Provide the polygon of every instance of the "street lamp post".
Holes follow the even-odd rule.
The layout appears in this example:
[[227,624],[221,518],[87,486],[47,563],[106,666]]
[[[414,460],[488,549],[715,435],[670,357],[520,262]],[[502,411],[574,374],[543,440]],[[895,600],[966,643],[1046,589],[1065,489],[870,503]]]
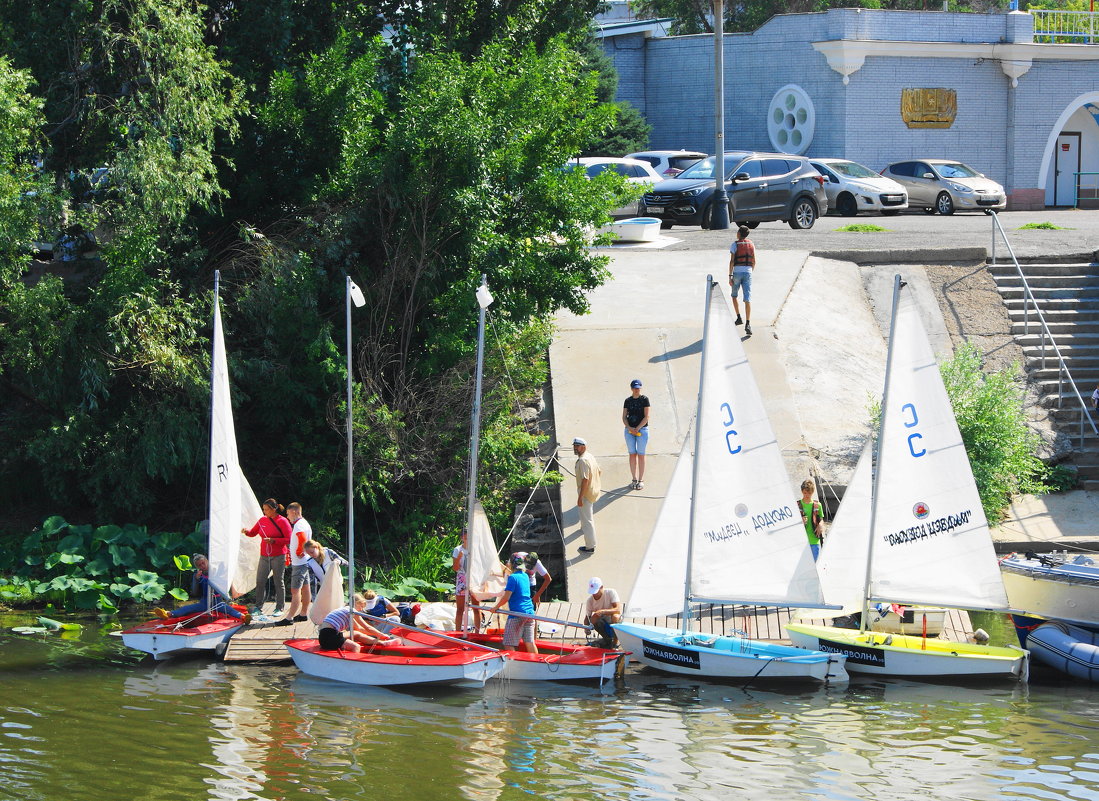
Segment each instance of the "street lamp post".
[[724,79],[723,56],[723,0],[713,0],[714,20],[714,69],[715,125],[716,136],[714,176],[716,183],[716,190],[713,198],[710,225],[712,229],[724,230],[730,227],[728,207],[729,199],[725,188],[724,159],[725,146],[724,141]]

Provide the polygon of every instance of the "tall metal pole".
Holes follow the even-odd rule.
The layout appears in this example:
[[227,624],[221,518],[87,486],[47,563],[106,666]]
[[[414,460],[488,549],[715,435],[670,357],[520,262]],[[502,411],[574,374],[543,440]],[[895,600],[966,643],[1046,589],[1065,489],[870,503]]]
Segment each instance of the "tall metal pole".
[[[471,595],[468,572],[470,561],[469,551],[474,523],[474,515],[477,496],[477,483],[479,452],[480,418],[482,391],[484,348],[484,336],[486,309],[493,301],[488,289],[486,275],[483,274],[480,286],[476,293],[479,309],[479,315],[475,383],[475,392],[471,422],[470,464],[467,506],[465,570],[467,575],[465,600],[467,609],[471,603]],[[464,629],[465,621],[461,620],[461,625]]]
[[864,578],[863,605],[860,626],[860,632],[866,631],[868,626],[870,591],[874,547],[883,457],[883,440],[890,399],[890,384],[894,361],[896,321],[901,289],[905,286],[899,274],[895,276],[893,293],[886,369],[874,464],[870,521],[868,536],[869,540]]
[[724,77],[723,54],[723,0],[714,0],[713,6],[714,14],[714,67],[715,123],[715,160],[714,175],[716,183],[716,189],[713,197],[710,227],[717,230],[727,230],[730,226],[728,205],[729,199],[725,188],[724,159],[725,146],[724,139]]
[[706,278],[705,306],[703,330],[703,344],[700,365],[700,373],[698,394],[694,424],[694,457],[692,465],[691,494],[687,542],[687,557],[684,581],[684,602],[681,620],[681,632],[685,635],[688,631],[690,620],[690,604],[692,599],[691,586],[691,572],[693,557],[695,530],[695,514],[700,470],[699,465],[699,451],[701,439],[701,429],[704,395],[706,384],[707,354],[706,341],[709,335],[710,313],[716,284],[710,274]]
[[353,484],[353,423],[352,400],[352,339],[351,330],[352,280],[348,275],[345,280],[346,368],[347,372],[346,387],[347,490],[347,544],[348,564],[348,608],[354,611],[355,576],[354,559]]

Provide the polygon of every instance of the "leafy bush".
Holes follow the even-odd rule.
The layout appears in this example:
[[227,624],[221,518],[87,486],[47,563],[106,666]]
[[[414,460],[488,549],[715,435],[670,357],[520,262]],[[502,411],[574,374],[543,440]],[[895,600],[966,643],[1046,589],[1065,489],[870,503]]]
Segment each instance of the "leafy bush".
[[191,566],[189,557],[177,555],[176,551],[195,551],[203,546],[206,538],[199,528],[187,536],[167,532],[151,534],[141,525],[71,525],[58,515],[44,520],[43,526],[23,539],[20,547],[0,552],[0,573],[6,576],[0,583],[0,600],[13,605],[47,601],[70,607],[114,613],[123,602],[150,603],[158,601],[167,594],[178,599],[187,598],[187,593],[178,586]]
[[838,232],[871,233],[878,232],[887,232],[889,229],[870,223],[858,223],[856,224],[851,224],[835,229]]
[[1045,480],[1048,471],[1036,455],[1039,443],[1037,435],[1029,428],[1024,409],[1024,388],[1018,376],[1018,366],[990,373],[981,372],[981,355],[976,347],[967,343],[958,349],[953,359],[941,365],[940,370],[957,419],[986,516],[992,524],[1001,519],[1015,493],[1044,493],[1050,489]]

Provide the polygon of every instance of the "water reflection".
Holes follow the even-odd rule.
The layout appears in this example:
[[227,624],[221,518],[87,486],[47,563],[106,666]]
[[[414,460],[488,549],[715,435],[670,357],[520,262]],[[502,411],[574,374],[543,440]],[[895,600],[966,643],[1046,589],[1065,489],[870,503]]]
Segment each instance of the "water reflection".
[[1099,799],[1099,693],[1072,685],[969,687],[858,680],[843,688],[751,690],[636,673],[620,686],[597,687],[499,684],[480,692],[401,692],[351,687],[304,676],[290,667],[241,667],[205,662],[135,663],[108,642],[65,644],[24,641],[0,634],[0,797],[13,799],[122,798],[263,800],[316,799],[509,801],[513,799],[696,799],[730,798],[833,799]]

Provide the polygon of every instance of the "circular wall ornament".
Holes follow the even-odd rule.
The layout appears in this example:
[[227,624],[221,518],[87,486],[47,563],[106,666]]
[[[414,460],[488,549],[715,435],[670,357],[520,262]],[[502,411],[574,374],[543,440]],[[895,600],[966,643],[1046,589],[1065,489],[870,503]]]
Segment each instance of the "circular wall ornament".
[[776,92],[770,104],[767,120],[769,138],[775,149],[780,152],[798,155],[803,154],[811,143],[815,128],[815,110],[812,101],[806,92],[798,85],[788,84]]

